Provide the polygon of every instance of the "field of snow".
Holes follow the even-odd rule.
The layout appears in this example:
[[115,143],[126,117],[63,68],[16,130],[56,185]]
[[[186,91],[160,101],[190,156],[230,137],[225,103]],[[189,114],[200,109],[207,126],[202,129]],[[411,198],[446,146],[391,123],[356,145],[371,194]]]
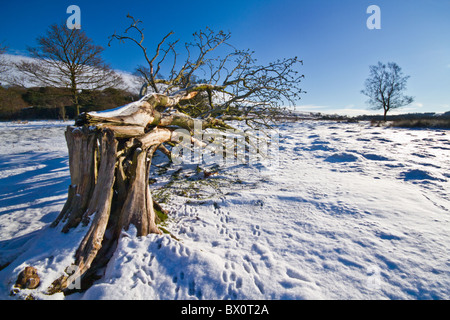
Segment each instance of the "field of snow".
[[[321,121],[305,121],[280,127],[279,168],[268,169],[262,164],[220,167],[217,174],[204,179],[191,179],[198,173],[189,166],[172,168],[154,167],[155,177],[154,194],[171,213],[164,226],[174,237],[154,235],[138,238],[131,229],[124,233],[117,250],[105,271],[104,277],[85,292],[68,295],[45,295],[45,289],[72,263],[73,255],[86,230],[81,226],[67,234],[48,227],[64,205],[70,181],[64,131],[67,123],[58,122],[0,123],[0,267],[7,261],[14,261],[0,271],[0,299],[19,299],[31,294],[37,299],[450,299],[450,132],[443,130],[417,130],[382,127],[372,127],[367,123],[341,123]],[[9,296],[18,274],[27,265],[36,266],[42,283],[36,290],[23,290],[15,296]]]

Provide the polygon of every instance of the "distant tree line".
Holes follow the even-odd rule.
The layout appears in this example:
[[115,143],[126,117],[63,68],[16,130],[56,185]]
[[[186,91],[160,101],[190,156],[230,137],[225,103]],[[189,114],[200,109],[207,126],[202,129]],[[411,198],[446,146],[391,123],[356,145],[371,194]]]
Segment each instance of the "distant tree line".
[[435,128],[450,129],[450,111],[443,113],[436,113],[432,112],[424,113],[413,113],[393,115],[383,116],[385,115],[361,115],[352,117],[344,115],[332,114],[323,114],[318,113],[312,114],[314,116],[314,120],[329,120],[343,122],[349,122],[370,121],[372,125],[377,126],[382,125],[384,122],[389,121],[391,126],[396,127],[419,128]]
[[64,119],[73,118],[83,112],[114,108],[131,102],[139,98],[128,92],[121,76],[113,70],[104,61],[101,56],[104,48],[95,44],[82,30],[74,29],[68,29],[64,23],[51,25],[44,36],[37,37],[37,47],[28,47],[29,57],[35,59],[24,59],[18,62],[9,62],[3,55],[8,48],[0,42],[0,120],[31,119]]
[[[18,120],[47,119],[73,119],[77,114],[77,106],[74,105],[70,88],[42,87],[33,87],[29,88],[19,87],[11,87],[5,88],[0,86],[0,120]],[[125,90],[113,88],[108,88],[101,90],[79,90],[78,107],[81,112],[99,111],[114,108],[129,103],[138,99],[138,95],[133,94]]]

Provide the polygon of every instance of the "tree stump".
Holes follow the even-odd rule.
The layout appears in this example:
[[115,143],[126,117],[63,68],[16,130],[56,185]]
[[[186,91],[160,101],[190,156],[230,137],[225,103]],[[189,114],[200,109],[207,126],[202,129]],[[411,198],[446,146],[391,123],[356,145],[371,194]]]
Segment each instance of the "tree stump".
[[122,230],[128,230],[131,224],[135,226],[138,236],[144,236],[151,233],[162,234],[157,226],[158,219],[154,207],[161,210],[160,206],[153,201],[149,187],[149,171],[153,155],[163,142],[171,140],[173,130],[156,126],[146,129],[123,126],[118,128],[114,126],[90,126],[86,124],[82,126],[68,126],[65,134],[69,152],[69,162],[71,181],[68,192],[68,198],[62,210],[51,226],[55,227],[63,223],[62,232],[67,232],[81,224],[89,227],[75,254],[75,272],[69,276],[64,276],[54,282],[50,292],[55,292],[66,289],[68,285],[80,277],[82,286],[88,287],[98,269],[106,265],[114,252]]

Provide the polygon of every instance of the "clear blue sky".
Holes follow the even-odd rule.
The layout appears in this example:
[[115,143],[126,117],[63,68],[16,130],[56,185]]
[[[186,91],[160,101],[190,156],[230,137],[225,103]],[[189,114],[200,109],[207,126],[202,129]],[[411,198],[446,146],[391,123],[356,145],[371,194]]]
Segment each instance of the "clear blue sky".
[[[120,45],[116,42],[107,48],[108,38],[115,30],[122,31],[127,25],[126,15],[129,13],[144,21],[146,44],[150,48],[172,29],[175,33],[174,37],[184,42],[191,40],[192,33],[208,26],[214,30],[230,31],[232,35],[231,42],[238,48],[255,50],[259,62],[266,62],[280,58],[297,56],[304,61],[303,72],[305,76],[303,87],[307,92],[299,102],[300,109],[315,111],[357,112],[368,107],[365,103],[367,99],[360,92],[369,72],[369,66],[378,62],[397,62],[410,77],[407,93],[415,97],[415,102],[401,111],[406,112],[441,112],[450,110],[450,0],[273,0],[181,1],[177,0],[117,1],[56,0],[52,1],[1,1],[0,26],[0,41],[9,46],[10,53],[25,54],[27,46],[35,46],[37,37],[44,34],[50,24],[64,21],[70,16],[66,12],[68,5],[75,4],[80,7],[82,29],[98,44],[106,48],[103,57],[113,68],[132,72],[137,65],[143,63],[142,55],[129,43]],[[381,8],[381,30],[370,30],[365,26],[370,14],[366,13],[368,6],[374,4]]]

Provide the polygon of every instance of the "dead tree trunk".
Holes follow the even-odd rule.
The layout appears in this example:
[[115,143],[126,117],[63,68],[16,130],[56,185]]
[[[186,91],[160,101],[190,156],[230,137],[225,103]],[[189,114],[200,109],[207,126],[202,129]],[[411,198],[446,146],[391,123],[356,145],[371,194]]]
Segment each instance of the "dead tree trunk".
[[[176,105],[180,100],[192,98],[197,92],[184,92],[177,95],[168,96],[157,94],[151,94],[114,112],[99,114],[83,114],[76,120],[76,126],[69,126],[66,131],[66,139],[69,151],[69,163],[71,178],[66,204],[51,226],[55,227],[63,223],[62,232],[67,232],[81,224],[86,227],[87,231],[74,256],[75,272],[57,279],[49,289],[50,293],[66,290],[69,285],[80,278],[82,287],[87,288],[95,278],[96,272],[108,262],[114,252],[122,230],[127,230],[133,224],[139,237],[153,233],[160,234],[157,224],[158,219],[154,207],[161,209],[159,205],[153,201],[149,187],[149,171],[153,155],[157,148],[168,151],[162,144],[172,140],[178,140],[179,136],[175,129],[180,127],[191,131],[194,127],[194,120],[188,116],[177,112],[165,112],[158,111]],[[203,120],[200,127],[227,127],[223,122],[214,119],[209,121]]]
[[154,233],[160,234],[157,224],[157,216],[154,209],[154,204],[149,187],[149,170],[153,154],[162,143],[168,141],[172,138],[172,130],[158,127],[154,127],[145,134],[127,138],[123,138],[123,132],[128,130],[118,130],[118,134],[111,128],[105,126],[93,127],[84,126],[78,127],[68,126],[66,133],[66,138],[69,151],[69,163],[71,178],[67,201],[61,212],[51,226],[55,227],[63,223],[62,231],[67,232],[80,224],[90,227],[75,253],[76,272],[69,277],[64,276],[54,282],[51,292],[56,292],[64,289],[77,278],[81,277],[83,286],[89,285],[95,272],[108,262],[113,253],[122,230],[126,230],[133,224],[136,228],[138,237]]
[[74,127],[68,127],[65,134],[69,153],[69,164],[71,179],[71,185],[69,186],[68,199],[57,219],[53,222],[52,226],[56,226],[61,221],[66,222],[62,232],[66,232],[71,228],[79,224],[86,209],[94,186],[96,181],[96,150],[97,138],[96,133],[85,127],[78,128]]

